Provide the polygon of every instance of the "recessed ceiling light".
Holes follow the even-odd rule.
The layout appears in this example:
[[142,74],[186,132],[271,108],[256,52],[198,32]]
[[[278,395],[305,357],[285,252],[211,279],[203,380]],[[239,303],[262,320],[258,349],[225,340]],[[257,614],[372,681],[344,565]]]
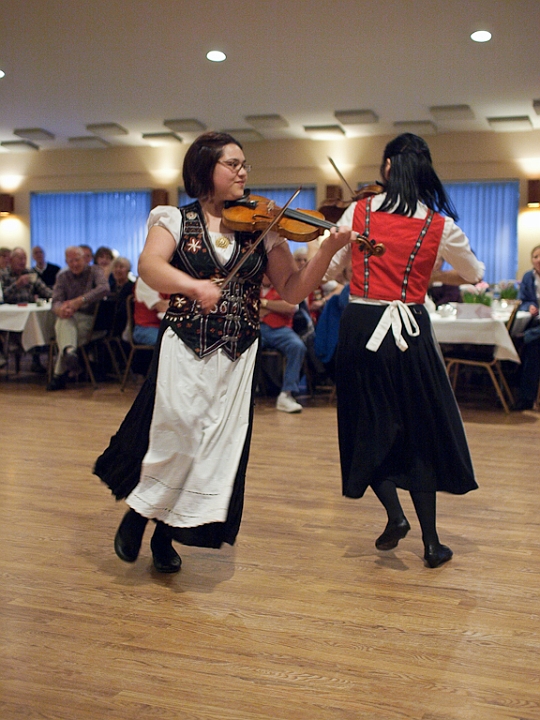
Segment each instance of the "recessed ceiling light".
[[0,79],[4,77],[5,76],[5,72],[1,70],[0,71]]
[[490,40],[492,36],[490,32],[484,30],[480,30],[472,33],[470,37],[473,41],[481,43],[486,42]]
[[226,55],[222,51],[214,50],[213,51],[209,51],[206,56],[209,61],[216,62],[221,62],[225,60],[226,59]]

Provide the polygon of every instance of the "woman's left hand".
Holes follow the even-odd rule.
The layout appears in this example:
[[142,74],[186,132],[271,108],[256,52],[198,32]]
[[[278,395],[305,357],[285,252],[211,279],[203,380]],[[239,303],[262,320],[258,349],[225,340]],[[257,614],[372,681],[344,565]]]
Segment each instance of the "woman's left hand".
[[355,242],[358,234],[349,227],[345,226],[339,226],[341,227],[331,229],[329,234],[322,244],[329,244],[334,253],[347,245]]

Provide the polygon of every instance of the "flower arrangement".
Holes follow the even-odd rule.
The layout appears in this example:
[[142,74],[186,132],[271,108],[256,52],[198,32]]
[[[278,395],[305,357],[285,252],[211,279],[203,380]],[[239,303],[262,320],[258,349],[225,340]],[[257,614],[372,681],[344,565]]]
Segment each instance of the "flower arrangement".
[[465,290],[462,294],[462,298],[464,303],[482,304],[487,306],[491,306],[492,298],[489,293],[490,285],[485,282],[480,282],[473,286],[470,286],[470,290]]
[[503,281],[499,282],[500,296],[501,299],[510,300],[514,300],[518,298],[518,284],[514,281]]

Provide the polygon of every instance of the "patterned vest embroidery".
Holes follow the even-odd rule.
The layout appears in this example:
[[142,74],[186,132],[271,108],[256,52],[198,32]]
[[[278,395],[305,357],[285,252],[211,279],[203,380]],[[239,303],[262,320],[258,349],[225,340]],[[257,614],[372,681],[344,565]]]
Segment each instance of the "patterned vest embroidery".
[[[202,358],[221,349],[233,361],[249,348],[259,335],[259,316],[260,286],[267,262],[263,241],[244,264],[236,276],[224,290],[219,302],[206,316],[201,313],[196,302],[182,294],[173,294],[163,322],[174,331],[193,352]],[[195,202],[179,209],[183,219],[182,234],[171,262],[173,266],[196,278],[204,279],[223,278],[236,264],[257,237],[258,233],[235,233],[235,246],[231,258],[223,265],[216,254],[204,223],[199,203]]]

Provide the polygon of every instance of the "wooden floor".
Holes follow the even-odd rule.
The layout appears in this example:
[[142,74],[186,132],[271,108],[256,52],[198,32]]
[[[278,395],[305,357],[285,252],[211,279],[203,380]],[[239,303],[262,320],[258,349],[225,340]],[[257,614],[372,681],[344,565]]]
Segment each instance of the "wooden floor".
[[163,576],[153,572],[147,536],[137,564],[124,564],[113,554],[113,537],[124,508],[92,474],[92,465],[130,406],[137,390],[132,386],[123,394],[115,383],[93,391],[83,384],[55,394],[45,393],[43,380],[25,373],[8,379],[0,372],[1,471],[0,494],[0,720],[364,720],[540,720],[540,593],[539,412],[506,415],[493,404],[462,408],[480,489],[463,497],[439,495],[440,539],[454,548],[454,560],[435,571],[424,566],[420,533],[408,496],[403,499],[413,530],[394,552],[377,552],[373,542],[385,524],[383,512],[372,494],[356,501],[341,497],[334,408],[324,397],[308,402],[302,415],[278,414],[269,400],[258,400],[243,522],[236,546],[216,551],[182,547],[183,569],[177,576]]

